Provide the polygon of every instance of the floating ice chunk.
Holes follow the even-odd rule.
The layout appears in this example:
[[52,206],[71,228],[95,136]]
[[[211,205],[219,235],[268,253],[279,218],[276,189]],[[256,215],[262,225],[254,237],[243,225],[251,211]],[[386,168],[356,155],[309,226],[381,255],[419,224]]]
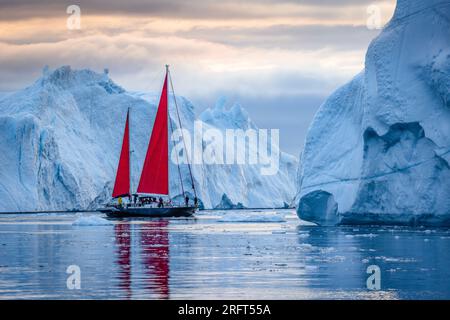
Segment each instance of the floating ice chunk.
[[283,216],[279,215],[274,212],[266,213],[259,212],[257,213],[232,213],[226,214],[219,219],[218,222],[236,222],[269,223],[277,223],[286,222]]
[[392,257],[378,256],[374,258],[377,260],[381,260],[385,262],[390,262],[395,263],[393,262],[406,263],[412,263],[417,261],[413,258],[400,258]]
[[345,256],[336,255],[338,256],[331,257],[327,259],[323,259],[327,262],[343,262],[347,259],[346,258]]
[[74,226],[105,226],[114,224],[112,222],[98,216],[92,215],[90,216],[81,216],[75,220],[72,224]]
[[355,237],[368,238],[373,238],[377,237],[377,235],[372,233],[368,233],[370,234],[361,234],[355,235]]
[[377,237],[377,235],[372,233],[368,233],[370,234],[355,234],[357,235],[346,234],[345,237],[350,239],[355,237],[362,238],[373,238]]
[[320,253],[324,254],[334,252],[337,250],[333,247],[323,247],[318,249]]
[[299,249],[302,251],[312,251],[316,248],[310,244],[304,243],[302,244],[300,244],[298,248]]
[[311,235],[308,233],[299,233],[298,236],[298,238],[307,238]]

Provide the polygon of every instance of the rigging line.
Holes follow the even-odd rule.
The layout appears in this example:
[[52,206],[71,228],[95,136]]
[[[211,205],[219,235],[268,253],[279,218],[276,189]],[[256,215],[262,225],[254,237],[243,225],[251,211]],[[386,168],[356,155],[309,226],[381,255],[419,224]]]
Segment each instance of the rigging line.
[[173,97],[175,104],[177,116],[179,124],[181,131],[182,141],[183,139],[184,150],[186,153],[188,167],[191,181],[192,187],[194,194],[195,197],[197,197],[193,176],[187,152],[186,143],[183,134],[183,129],[180,117],[176,98],[172,80],[170,71],[168,71],[170,83],[172,89]]
[[150,78],[146,78],[146,81],[147,85],[144,85],[143,89],[139,91],[131,91],[136,93],[141,92],[145,94],[146,93],[150,93],[150,95],[154,95],[152,94],[156,92],[154,90],[155,84],[158,85],[160,84],[160,79],[164,77],[164,72],[159,71],[154,73],[153,77]]
[[[181,184],[182,195],[184,198],[185,193],[183,183],[180,166],[179,165],[179,159],[177,150],[175,149],[176,160],[177,162],[177,166],[179,177]],[[169,115],[168,119],[169,118],[170,127],[172,135],[173,135],[174,132],[173,127],[172,121]],[[175,147],[175,141],[172,140],[172,143],[174,149]]]

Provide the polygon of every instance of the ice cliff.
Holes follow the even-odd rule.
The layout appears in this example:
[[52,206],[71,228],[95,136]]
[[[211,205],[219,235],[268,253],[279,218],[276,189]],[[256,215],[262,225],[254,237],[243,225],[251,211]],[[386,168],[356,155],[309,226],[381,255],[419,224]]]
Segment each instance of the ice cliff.
[[[57,210],[95,208],[109,200],[117,166],[127,108],[131,107],[131,144],[134,151],[132,155],[132,186],[136,188],[147,146],[160,94],[129,92],[114,83],[106,72],[102,74],[87,70],[73,70],[67,66],[51,71],[45,68],[43,76],[32,85],[22,90],[0,97],[0,211]],[[202,205],[207,208],[223,205],[223,199],[228,199],[228,205],[240,204],[247,207],[278,207],[290,202],[295,194],[295,184],[291,179],[295,174],[297,163],[294,157],[282,153],[278,174],[271,176],[262,176],[255,166],[245,165],[195,165],[192,170]],[[230,110],[213,108],[209,110],[208,125],[212,127],[220,125],[233,129],[241,125],[255,126],[241,108],[234,108]],[[186,98],[178,97],[182,123],[191,132],[195,120],[194,107]],[[170,189],[173,196],[180,194],[180,189],[175,164],[170,164],[171,180]],[[181,167],[186,190],[190,192],[187,165]],[[171,102],[170,107],[171,116],[175,119],[174,106]]]
[[372,41],[366,55],[365,69],[350,82],[331,95],[318,111],[309,129],[299,169],[298,214],[300,218],[324,225],[349,224],[370,224],[450,225],[450,1],[430,0],[398,0],[397,7],[392,19],[376,39]]

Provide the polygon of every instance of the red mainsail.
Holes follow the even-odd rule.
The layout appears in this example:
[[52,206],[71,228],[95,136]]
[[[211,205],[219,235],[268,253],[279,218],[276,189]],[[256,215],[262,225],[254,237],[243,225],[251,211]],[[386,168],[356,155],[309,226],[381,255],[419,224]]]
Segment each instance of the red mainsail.
[[112,196],[115,198],[130,195],[130,164],[129,128],[129,112],[128,110],[126,121],[121,153],[117,170],[116,178]]
[[149,144],[137,191],[139,193],[150,194],[169,195],[168,148],[168,105],[167,84],[168,76],[166,71],[165,79],[161,96]]

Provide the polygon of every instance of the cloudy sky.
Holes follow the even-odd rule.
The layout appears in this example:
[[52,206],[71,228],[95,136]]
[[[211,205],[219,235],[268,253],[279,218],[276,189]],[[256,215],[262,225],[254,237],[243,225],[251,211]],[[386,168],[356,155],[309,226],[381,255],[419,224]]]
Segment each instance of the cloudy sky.
[[[111,78],[126,89],[155,91],[160,89],[165,64],[171,64],[175,90],[194,102],[199,112],[213,105],[219,97],[226,96],[229,104],[240,103],[248,110],[251,117],[261,128],[280,128],[282,149],[297,155],[300,151],[307,128],[317,108],[330,93],[363,69],[366,47],[380,31],[376,29],[378,16],[382,27],[390,18],[395,8],[395,0],[149,0],[102,0],[61,1],[51,0],[0,0],[0,91],[10,91],[22,88],[39,77],[45,65],[55,68],[65,64],[77,68],[90,68],[99,72],[109,67]],[[81,8],[81,28],[72,30],[67,27],[68,14],[66,9],[74,3]]]

